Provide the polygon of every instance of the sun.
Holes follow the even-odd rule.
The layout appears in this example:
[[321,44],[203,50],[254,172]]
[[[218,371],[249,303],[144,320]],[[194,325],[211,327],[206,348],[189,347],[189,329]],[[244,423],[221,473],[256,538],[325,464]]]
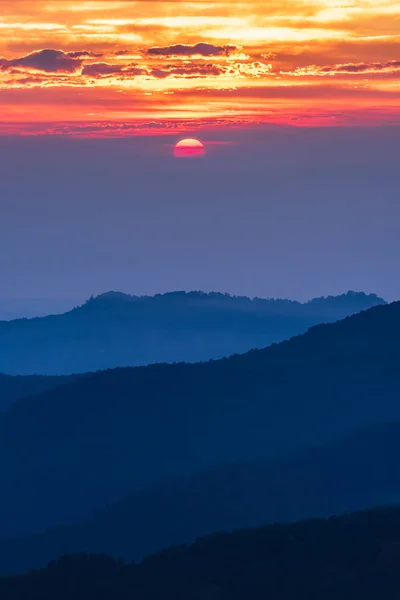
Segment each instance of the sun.
[[197,157],[204,156],[205,152],[205,148],[204,144],[200,141],[196,139],[192,138],[186,138],[181,140],[175,145],[174,150],[174,156],[180,158]]

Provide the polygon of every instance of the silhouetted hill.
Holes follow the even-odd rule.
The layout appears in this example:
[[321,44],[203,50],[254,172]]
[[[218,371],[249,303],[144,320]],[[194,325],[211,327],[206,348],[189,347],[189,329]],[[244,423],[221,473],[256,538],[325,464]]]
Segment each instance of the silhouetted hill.
[[22,576],[0,580],[0,597],[5,600],[111,600],[221,600],[352,600],[356,599],[371,600],[397,600],[400,596],[400,511],[397,507],[367,511],[339,517],[298,522],[290,525],[273,525],[256,529],[247,529],[229,534],[217,534],[197,540],[191,547],[176,547],[149,557],[138,565],[128,565],[105,556],[81,554],[66,556],[49,564],[47,568]]
[[[93,374],[35,397],[14,403],[6,413],[0,414],[0,530],[3,536],[42,530],[47,527],[87,517],[93,509],[118,500],[123,495],[155,484],[166,477],[185,475],[221,463],[273,455],[346,435],[362,427],[400,419],[399,393],[400,389],[400,302],[385,306],[380,306],[333,324],[313,327],[305,334],[266,349],[207,363],[164,365],[111,370]],[[25,508],[29,496],[29,512]]]
[[43,392],[56,387],[62,384],[71,382],[75,380],[77,376],[10,376],[0,373],[0,411],[5,411],[14,401],[28,396],[32,396],[43,393]]
[[371,428],[339,441],[279,458],[229,464],[184,478],[168,480],[153,488],[130,496],[100,512],[90,521],[67,527],[62,527],[33,537],[0,541],[0,574],[23,572],[46,565],[50,561],[66,553],[71,554],[81,552],[102,553],[137,561],[147,554],[178,544],[193,542],[196,537],[219,531],[226,531],[274,522],[285,522],[303,518],[332,515],[372,506],[393,504],[400,502],[400,424],[390,424]]
[[305,331],[314,324],[333,321],[386,302],[373,294],[350,292],[341,296],[315,299],[303,304],[295,301],[254,299],[230,296],[226,294],[193,292],[176,292],[150,297],[138,297],[116,292],[108,292],[90,300],[85,304],[65,314],[39,318],[0,322],[0,370],[10,374],[59,374],[84,372],[116,367],[142,365],[159,362],[196,361],[207,360],[247,351],[251,348],[261,348]]
[[82,300],[75,297],[54,297],[40,298],[36,297],[24,298],[8,298],[0,297],[0,320],[12,320],[24,318],[32,318],[54,314],[60,314],[70,310],[71,306],[77,305]]

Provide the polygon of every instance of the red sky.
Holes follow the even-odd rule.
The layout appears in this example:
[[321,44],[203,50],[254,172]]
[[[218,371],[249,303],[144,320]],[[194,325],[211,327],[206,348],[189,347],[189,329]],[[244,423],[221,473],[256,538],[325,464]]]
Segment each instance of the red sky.
[[358,125],[395,124],[399,123],[400,79],[400,3],[383,0],[282,0],[237,2],[196,0],[190,2],[157,0],[151,1],[2,0],[0,23],[0,77],[1,133],[33,133],[44,132],[105,136],[192,129],[196,127],[253,124],[268,122],[298,125]]

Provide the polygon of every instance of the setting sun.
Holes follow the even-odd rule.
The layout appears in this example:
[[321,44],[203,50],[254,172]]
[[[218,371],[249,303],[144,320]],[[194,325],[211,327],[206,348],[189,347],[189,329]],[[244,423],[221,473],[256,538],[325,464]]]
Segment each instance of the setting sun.
[[196,139],[192,138],[186,138],[181,140],[175,145],[174,150],[174,155],[179,158],[186,157],[197,157],[205,155],[205,149],[204,144],[200,141]]

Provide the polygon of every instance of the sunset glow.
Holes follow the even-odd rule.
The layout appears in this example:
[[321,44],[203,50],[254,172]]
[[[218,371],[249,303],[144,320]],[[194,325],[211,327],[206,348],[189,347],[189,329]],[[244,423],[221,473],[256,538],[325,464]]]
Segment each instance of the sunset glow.
[[190,138],[186,138],[181,140],[175,145],[174,150],[174,154],[176,158],[197,157],[205,155],[205,148],[203,143],[196,139]]
[[3,0],[0,21],[0,94],[2,114],[0,132],[25,134],[48,133],[82,136],[113,136],[179,132],[196,128],[252,125],[267,123],[295,125],[355,125],[398,124],[400,95],[400,3],[387,0],[282,0],[275,2],[252,1],[233,3],[220,0],[214,3],[197,0],[189,2],[123,1]]

